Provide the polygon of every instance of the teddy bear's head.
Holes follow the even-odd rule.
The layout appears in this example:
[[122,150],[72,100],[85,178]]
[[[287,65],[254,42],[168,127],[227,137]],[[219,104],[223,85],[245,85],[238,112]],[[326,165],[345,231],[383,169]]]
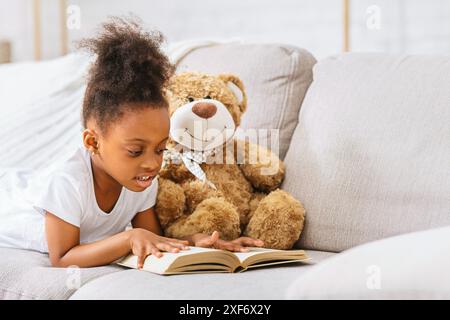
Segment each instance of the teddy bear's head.
[[230,74],[221,74],[217,76],[195,72],[185,72],[172,77],[166,92],[169,103],[169,109],[171,117],[170,137],[177,143],[192,150],[199,151],[210,150],[223,144],[232,138],[246,108],[247,98],[242,82],[238,77]]

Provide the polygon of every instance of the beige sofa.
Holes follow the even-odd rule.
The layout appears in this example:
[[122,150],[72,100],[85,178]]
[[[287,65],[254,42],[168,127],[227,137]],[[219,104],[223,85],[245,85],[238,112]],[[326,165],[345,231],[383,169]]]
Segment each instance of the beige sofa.
[[215,73],[230,72],[238,74],[247,86],[249,107],[242,122],[242,128],[279,129],[280,155],[285,161],[288,173],[282,186],[303,202],[307,212],[306,226],[296,246],[306,250],[313,263],[260,269],[238,274],[202,274],[164,277],[149,273],[115,266],[79,269],[51,269],[48,257],[40,253],[14,249],[0,248],[0,297],[6,299],[307,299],[450,298],[450,226],[450,184],[450,56],[418,56],[354,53],[331,56],[318,62],[306,50],[279,44],[226,44],[196,49],[183,58],[178,65],[178,71],[195,70]]

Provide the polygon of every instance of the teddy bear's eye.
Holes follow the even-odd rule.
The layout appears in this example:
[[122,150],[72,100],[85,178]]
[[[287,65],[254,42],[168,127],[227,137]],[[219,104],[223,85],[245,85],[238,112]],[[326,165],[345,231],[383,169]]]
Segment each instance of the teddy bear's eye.
[[211,99],[210,95],[208,95],[203,98],[205,99]]
[[194,98],[190,97],[187,98],[189,102],[193,102],[194,100]]

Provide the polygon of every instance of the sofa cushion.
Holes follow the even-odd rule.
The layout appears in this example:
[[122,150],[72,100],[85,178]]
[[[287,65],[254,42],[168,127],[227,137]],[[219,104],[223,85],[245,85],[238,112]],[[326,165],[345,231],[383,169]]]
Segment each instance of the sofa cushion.
[[[298,113],[306,91],[312,80],[312,67],[316,61],[312,55],[305,50],[288,45],[266,44],[255,44],[235,43],[201,47],[193,50],[178,62],[177,72],[190,71],[198,71],[216,74],[221,73],[232,73],[238,75],[242,80],[246,89],[248,101],[248,107],[241,121],[240,129],[277,129],[279,136],[279,155],[282,160],[287,150],[294,130],[298,120]],[[262,131],[258,133],[259,143],[271,147],[271,131]],[[242,138],[244,132],[238,130],[238,135]],[[250,140],[257,142],[250,135]]]
[[39,252],[7,248],[0,248],[0,299],[20,299],[29,300],[40,299],[44,300],[53,299],[67,299],[81,286],[98,277],[122,270],[119,266],[113,265],[101,267],[89,268],[52,268],[48,256],[48,255]]
[[414,56],[352,53],[333,56],[317,63],[313,70],[314,79],[305,98],[300,114],[300,118],[285,160],[287,172],[283,187],[303,202],[306,210],[306,224],[298,245],[303,248],[328,251],[340,251],[362,243],[399,234],[432,228],[450,224],[450,203],[449,199],[450,181],[450,56]]
[[76,292],[70,299],[78,300],[93,299],[173,299],[177,300],[186,299],[283,299],[287,288],[298,275],[310,269],[313,265],[333,256],[334,253],[307,251],[308,256],[312,258],[312,262],[256,269],[240,273],[215,273],[163,276],[139,270],[129,269],[102,277],[85,285]]
[[450,257],[448,253],[450,249],[450,227],[444,227],[436,229],[412,233],[376,241],[362,245],[341,253],[312,268],[308,272],[301,276],[289,287],[286,297],[290,299],[450,299]]

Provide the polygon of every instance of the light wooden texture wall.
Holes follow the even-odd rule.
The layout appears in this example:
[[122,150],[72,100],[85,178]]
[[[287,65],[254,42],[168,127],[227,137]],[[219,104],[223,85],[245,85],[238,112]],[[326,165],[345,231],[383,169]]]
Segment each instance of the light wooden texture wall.
[[[342,5],[344,0],[212,0],[65,0],[68,5],[77,5],[81,11],[81,29],[67,30],[68,50],[73,48],[72,42],[95,32],[95,28],[110,15],[121,15],[133,12],[140,16],[149,28],[159,29],[165,34],[168,41],[177,41],[192,38],[217,38],[226,39],[239,37],[251,41],[290,43],[308,49],[319,59],[328,55],[341,52],[343,48],[342,33],[343,26],[342,15]],[[349,0],[349,49],[353,51],[373,51],[399,53],[450,53],[450,0]],[[0,39],[7,38],[12,42],[12,57],[14,61],[31,60],[35,57],[34,46],[33,15],[32,4],[34,0],[0,0]],[[42,32],[41,57],[46,59],[59,56],[65,44],[61,42],[61,9],[58,0],[40,0],[42,8],[40,16]],[[380,29],[371,29],[366,26],[370,16],[367,9],[375,4],[380,12]]]

